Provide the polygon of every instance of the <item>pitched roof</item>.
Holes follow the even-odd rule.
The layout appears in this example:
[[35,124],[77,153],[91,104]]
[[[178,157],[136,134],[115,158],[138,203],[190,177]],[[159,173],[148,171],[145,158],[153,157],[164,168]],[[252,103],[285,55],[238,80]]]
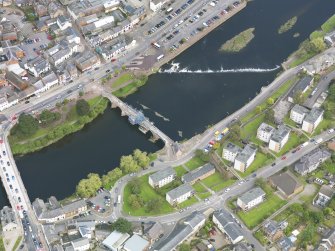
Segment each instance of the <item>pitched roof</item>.
[[308,109],[303,106],[299,105],[300,104],[295,104],[291,111],[295,112],[302,115],[305,114],[306,114],[310,111]]
[[274,185],[282,191],[288,196],[294,193],[297,188],[301,186],[301,185],[298,180],[294,177],[295,176],[288,171],[287,172],[276,174],[271,177],[270,178]]
[[266,194],[260,187],[256,187],[248,191],[238,198],[245,204],[247,204],[257,198]]
[[271,139],[272,140],[279,143],[290,133],[291,129],[285,125],[279,125],[276,131],[272,134]]
[[246,145],[242,151],[236,156],[236,160],[241,161],[239,162],[245,163],[249,160],[251,156],[255,154],[257,150],[257,148],[249,144],[247,145]]
[[185,194],[189,192],[191,192],[195,190],[188,184],[184,184],[168,192],[167,194],[172,200],[176,199]]
[[204,175],[215,170],[215,166],[210,163],[208,163],[204,165],[189,172],[182,176],[181,180],[186,183],[192,182],[197,180]]
[[175,170],[171,167],[168,167],[151,175],[148,177],[155,183],[156,183],[172,175],[175,175],[176,174]]
[[299,173],[304,173],[309,171],[310,166],[313,166],[331,157],[331,153],[325,149],[317,148],[312,151],[304,156],[297,162],[296,163],[294,167],[295,171]]
[[323,115],[324,111],[323,109],[315,107],[313,107],[309,113],[307,115],[304,120],[305,121],[309,123],[314,124],[319,118],[319,117]]
[[233,153],[238,153],[242,151],[242,149],[238,146],[230,142],[229,142],[224,146],[224,150],[226,150]]
[[124,245],[124,249],[128,251],[142,251],[146,249],[148,247],[149,243],[148,241],[140,237],[139,235],[135,234],[133,236],[126,241]]
[[241,230],[237,225],[230,214],[226,211],[222,209],[214,212],[213,215],[219,221],[223,228],[225,232],[230,238],[230,239],[235,240],[240,237],[242,236],[243,238],[243,234]]

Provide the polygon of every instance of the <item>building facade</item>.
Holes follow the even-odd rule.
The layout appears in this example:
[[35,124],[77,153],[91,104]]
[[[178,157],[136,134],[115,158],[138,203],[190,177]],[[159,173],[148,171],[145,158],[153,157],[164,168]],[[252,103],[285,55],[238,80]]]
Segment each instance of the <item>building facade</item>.
[[187,184],[184,184],[166,193],[166,200],[172,205],[176,205],[181,203],[185,201],[192,196],[193,196],[194,192],[194,190],[191,185]]
[[289,138],[289,134],[290,134],[291,130],[290,128],[284,125],[279,125],[271,137],[269,143],[269,149],[278,153],[287,142]]
[[241,196],[237,198],[237,204],[242,210],[247,211],[256,206],[264,201],[266,194],[261,188],[257,187],[248,191]]
[[257,131],[257,138],[264,142],[268,143],[269,142],[272,135],[275,130],[274,127],[271,126],[265,123],[262,123],[259,127]]
[[157,187],[159,188],[164,186],[167,184],[171,183],[176,178],[176,174],[175,170],[171,167],[169,167],[157,172],[149,176],[149,183],[153,188]]

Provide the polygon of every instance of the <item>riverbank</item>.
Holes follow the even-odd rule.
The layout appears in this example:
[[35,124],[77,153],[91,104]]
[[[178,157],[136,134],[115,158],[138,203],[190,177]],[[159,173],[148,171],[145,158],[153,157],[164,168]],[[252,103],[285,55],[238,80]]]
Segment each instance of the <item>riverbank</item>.
[[18,137],[14,135],[10,135],[9,138],[10,147],[11,147],[13,155],[22,155],[33,152],[38,151],[60,140],[66,136],[82,129],[84,126],[92,121],[104,112],[107,107],[109,101],[101,96],[97,96],[88,100],[90,110],[88,114],[84,116],[79,116],[76,111],[76,108],[73,101],[65,101],[54,110],[63,114],[62,115],[63,119],[44,127],[42,126],[31,136],[26,138]]

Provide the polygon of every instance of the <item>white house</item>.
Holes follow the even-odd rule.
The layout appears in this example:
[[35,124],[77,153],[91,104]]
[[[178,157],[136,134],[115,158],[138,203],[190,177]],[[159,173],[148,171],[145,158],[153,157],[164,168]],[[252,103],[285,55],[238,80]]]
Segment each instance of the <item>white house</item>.
[[88,239],[86,238],[81,238],[71,241],[71,244],[74,250],[75,251],[85,251],[90,249],[90,244]]
[[257,187],[248,191],[241,196],[237,198],[237,204],[241,209],[245,211],[249,210],[259,204],[263,202],[266,194],[265,193],[261,188]]
[[130,236],[128,233],[121,233],[117,231],[113,231],[102,243],[108,250],[117,251],[122,250],[122,247],[124,243]]
[[166,200],[172,205],[180,204],[181,203],[185,201],[189,198],[194,194],[194,190],[192,186],[188,184],[184,184],[166,193]]
[[313,107],[309,113],[304,119],[302,125],[302,130],[303,130],[311,134],[320,123],[323,119],[324,110],[320,108],[317,108]]
[[259,127],[257,131],[257,138],[267,143],[269,142],[272,135],[275,130],[274,127],[271,126],[265,123],[262,123]]
[[237,155],[235,159],[234,165],[234,169],[235,169],[241,172],[245,172],[246,170],[251,164],[254,161],[257,150],[257,148],[256,148],[251,145],[246,145],[243,150],[239,153]]
[[162,187],[171,182],[176,178],[176,174],[175,170],[171,167],[168,167],[149,176],[149,184],[153,187]]
[[56,22],[60,29],[63,31],[70,27],[72,27],[72,24],[69,19],[62,15],[58,17],[57,16],[57,20]]
[[150,0],[149,6],[152,11],[155,12],[161,9],[163,5],[164,5],[166,1],[162,0]]
[[271,137],[269,143],[269,149],[278,153],[287,142],[289,138],[289,134],[290,134],[291,130],[290,128],[284,125],[279,125]]
[[234,162],[237,155],[237,154],[241,152],[243,150],[240,147],[230,142],[228,142],[223,148],[223,150],[222,157],[227,160],[231,162]]
[[49,71],[50,69],[50,65],[48,61],[42,57],[41,56],[37,56],[37,57],[30,61],[26,63],[25,63],[24,67],[29,73],[35,77],[39,77],[40,75]]
[[290,115],[290,119],[294,121],[294,122],[298,124],[302,124],[305,117],[309,112],[310,111],[306,108],[298,104],[296,104],[291,110]]

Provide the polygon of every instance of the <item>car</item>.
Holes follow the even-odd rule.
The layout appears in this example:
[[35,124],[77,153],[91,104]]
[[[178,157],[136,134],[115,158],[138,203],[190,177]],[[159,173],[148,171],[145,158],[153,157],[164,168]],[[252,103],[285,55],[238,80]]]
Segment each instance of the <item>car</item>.
[[164,235],[162,232],[159,236],[159,238],[162,238]]
[[19,193],[18,189],[16,187],[15,192],[18,193]]
[[333,127],[332,129],[329,129],[328,132],[330,134],[334,132],[334,131]]
[[3,151],[3,155],[6,155],[6,153],[7,152]]
[[18,201],[21,202],[22,201],[20,197],[18,197]]
[[280,159],[285,160],[286,158],[286,156],[284,156]]
[[10,166],[10,162],[8,161],[7,160],[7,165]]
[[110,72],[110,69],[109,69],[105,71],[107,72],[106,73]]
[[271,164],[271,166],[275,166],[277,164],[275,162]]
[[10,189],[13,189],[12,185],[9,185]]
[[293,154],[296,153],[297,150],[295,149],[293,150],[292,151]]
[[215,242],[215,239],[209,239],[209,241],[214,242]]
[[27,104],[31,102],[28,100],[24,102],[26,103],[24,104]]
[[4,167],[3,166],[3,171],[6,172],[6,168]]
[[254,173],[253,172],[252,177],[256,177],[257,175],[258,174]]
[[73,83],[73,80],[70,80],[69,83]]
[[10,182],[10,180],[11,179],[7,178],[7,182]]
[[23,205],[21,205],[20,208],[22,211],[24,209]]
[[296,150],[297,151],[299,151],[301,149],[300,145]]

